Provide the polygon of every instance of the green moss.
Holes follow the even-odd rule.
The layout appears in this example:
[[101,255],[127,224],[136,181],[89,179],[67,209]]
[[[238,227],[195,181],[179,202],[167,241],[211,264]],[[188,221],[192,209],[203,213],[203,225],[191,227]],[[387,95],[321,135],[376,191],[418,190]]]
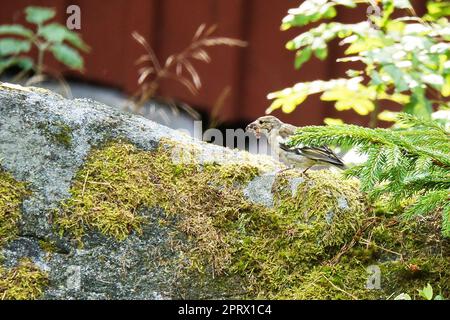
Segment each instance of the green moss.
[[[264,208],[255,208],[249,215],[241,217],[241,225],[234,226],[235,230],[244,230],[232,233],[237,239],[242,239],[241,243],[236,245],[238,259],[233,266],[233,270],[246,274],[257,274],[251,285],[251,291],[261,298],[277,298],[282,296],[288,289],[299,285],[305,275],[315,264],[319,264],[324,260],[329,258],[347,242],[351,240],[358,227],[362,222],[364,215],[364,201],[357,189],[357,184],[351,181],[343,181],[339,175],[326,172],[310,172],[308,179],[295,171],[291,171],[278,175],[273,188],[275,199],[275,207],[271,210]],[[296,180],[298,185],[292,185]]]
[[39,245],[41,249],[47,253],[54,253],[59,251],[57,245],[52,241],[41,239],[43,240],[39,240]]
[[66,148],[70,148],[72,144],[72,128],[69,126],[61,122],[50,123],[39,123],[37,126],[49,140],[53,143],[59,144]]
[[[250,203],[244,196],[242,190],[259,172],[259,168],[250,164],[234,164],[222,165],[211,163],[200,165],[193,161],[182,163],[174,162],[173,143],[165,141],[153,152],[143,151],[125,142],[114,142],[92,152],[84,165],[75,177],[71,190],[72,197],[63,204],[55,219],[61,231],[81,241],[87,230],[96,230],[122,241],[132,232],[140,232],[147,221],[140,213],[142,208],[161,207],[167,219],[161,219],[160,224],[174,224],[188,240],[189,246],[174,240],[174,251],[183,252],[179,261],[182,272],[198,275],[198,285],[215,286],[220,293],[230,287],[240,292],[232,297],[258,298],[371,299],[386,298],[404,291],[412,294],[428,280],[444,293],[448,292],[448,253],[433,246],[444,246],[441,239],[423,239],[423,235],[437,234],[429,230],[412,230],[425,224],[403,224],[383,216],[375,217],[359,190],[358,182],[343,179],[341,175],[325,171],[311,171],[307,177],[293,170],[278,175],[273,187],[275,202],[273,209]],[[366,268],[373,264],[379,265],[383,273],[382,290],[367,290],[365,286],[368,278]],[[417,265],[424,276],[417,278],[404,276],[412,265]]]
[[208,265],[219,272],[230,259],[226,244],[223,240],[222,231],[215,227],[221,221],[232,220],[240,211],[252,206],[248,203],[243,203],[240,190],[232,187],[230,182],[243,183],[256,175],[258,171],[255,167],[245,166],[239,169],[236,165],[222,166],[213,163],[203,166],[192,164],[178,164],[173,162],[171,149],[168,142],[164,144],[155,152],[142,151],[127,143],[112,143],[91,153],[84,166],[77,174],[70,192],[73,196],[63,204],[55,219],[61,233],[68,233],[80,241],[88,229],[96,230],[120,240],[124,239],[132,232],[140,232],[147,219],[139,214],[141,208],[150,207],[162,207],[168,216],[181,216],[179,227],[189,236],[198,242],[196,252],[191,254],[190,267],[202,269],[204,258],[208,259]]
[[[171,142],[164,142],[156,152],[145,152],[125,143],[112,143],[91,153],[84,166],[78,173],[71,189],[72,198],[65,202],[62,210],[55,219],[62,232],[68,232],[80,241],[88,229],[93,229],[121,240],[127,237],[133,230],[139,232],[146,220],[138,214],[139,208],[160,206],[168,216],[178,216],[178,228],[195,243],[188,254],[189,269],[216,275],[234,274],[244,276],[252,273],[247,288],[249,295],[270,296],[299,279],[315,261],[329,256],[331,252],[344,243],[358,225],[362,215],[362,200],[357,197],[356,186],[342,187],[341,177],[330,175],[324,181],[320,173],[312,173],[313,178],[306,185],[301,185],[296,197],[283,189],[288,180],[283,177],[277,183],[277,205],[273,210],[250,203],[243,195],[242,188],[259,173],[258,168],[248,164],[239,165],[235,164],[223,165],[211,163],[201,166],[192,161],[188,164],[179,164],[172,162]],[[306,213],[306,204],[301,202],[304,196],[314,197],[322,205],[310,207],[316,210]],[[354,212],[347,212],[336,203],[335,195],[344,197]],[[328,216],[342,224],[341,228],[334,227]]]
[[48,282],[48,278],[47,274],[38,268],[28,259],[22,259],[17,267],[11,269],[7,269],[0,266],[0,300],[27,300],[40,298],[43,293],[43,290]]
[[28,193],[26,186],[24,183],[16,181],[11,175],[5,172],[0,170],[0,247],[17,235],[17,223],[20,218],[20,207],[23,199]]
[[277,298],[287,299],[310,300],[338,300],[361,299],[376,299],[375,290],[368,290],[365,288],[368,276],[365,266],[358,263],[350,264],[339,264],[332,267],[318,265],[311,269],[302,279],[297,286],[289,288],[280,294]]
[[257,167],[247,164],[232,164],[224,166],[207,164],[204,169],[211,174],[215,174],[215,172],[219,172],[219,177],[222,183],[234,185],[235,183],[240,184],[246,183],[250,181],[260,173]]
[[[295,232],[309,239],[322,251],[324,247],[339,247],[360,228],[363,220],[369,216],[370,212],[365,212],[366,206],[365,200],[359,191],[359,184],[353,180],[342,181],[342,177],[338,174],[325,171],[312,171],[308,176],[307,180],[299,183],[294,191],[286,176],[279,176],[274,189],[279,212],[285,217],[285,223],[291,225],[297,225]],[[304,179],[299,172],[292,172],[288,178],[292,179]]]
[[[10,269],[6,269],[0,265],[0,300],[21,299],[34,299],[39,298],[47,281],[47,275],[35,266],[27,259],[21,261],[17,267]],[[23,200],[29,193],[25,183],[16,181],[11,175],[3,171],[0,171],[0,248],[8,242],[12,240],[17,236],[18,230],[17,224],[21,216],[20,208]]]
[[62,205],[64,209],[57,217],[57,224],[61,227],[61,231],[69,231],[76,239],[81,239],[87,227],[95,228],[107,235],[115,237],[120,240],[125,239],[132,230],[140,231],[144,219],[137,214],[140,207],[145,204],[152,204],[152,197],[153,193],[151,181],[152,177],[147,167],[153,162],[152,154],[138,153],[131,145],[123,145],[117,146],[113,145],[102,150],[94,151],[83,168],[77,173],[71,190],[72,198]]
[[69,148],[72,144],[72,130],[69,126],[65,125],[61,125],[57,127],[57,131],[54,135],[54,139],[60,144],[67,148]]

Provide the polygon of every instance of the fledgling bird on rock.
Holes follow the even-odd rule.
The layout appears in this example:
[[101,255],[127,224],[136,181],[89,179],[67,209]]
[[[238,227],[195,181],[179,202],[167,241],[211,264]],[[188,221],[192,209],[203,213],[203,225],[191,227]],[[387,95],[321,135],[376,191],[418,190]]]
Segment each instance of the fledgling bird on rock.
[[259,139],[262,133],[267,137],[272,153],[276,155],[280,161],[291,167],[299,168],[304,170],[303,174],[310,168],[315,165],[324,165],[328,166],[333,165],[344,170],[345,166],[341,159],[330,149],[326,146],[318,147],[298,146],[290,147],[286,144],[289,139],[295,132],[297,127],[285,123],[273,116],[264,116],[257,119],[246,127],[246,132],[253,132]]

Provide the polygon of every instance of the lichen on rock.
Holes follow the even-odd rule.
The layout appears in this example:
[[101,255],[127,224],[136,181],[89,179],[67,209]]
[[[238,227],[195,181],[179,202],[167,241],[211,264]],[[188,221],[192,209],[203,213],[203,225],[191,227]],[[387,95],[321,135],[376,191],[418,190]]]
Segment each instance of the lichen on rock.
[[33,262],[28,259],[22,259],[16,267],[12,268],[5,268],[0,265],[0,300],[26,300],[37,299],[41,297],[48,282],[48,278],[47,274],[36,266]]

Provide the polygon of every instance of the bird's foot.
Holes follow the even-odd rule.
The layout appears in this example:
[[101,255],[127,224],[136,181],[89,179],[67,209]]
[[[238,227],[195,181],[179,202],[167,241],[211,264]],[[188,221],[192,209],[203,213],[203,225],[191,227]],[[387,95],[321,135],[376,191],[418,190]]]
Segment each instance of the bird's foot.
[[307,167],[303,172],[302,170],[302,175],[304,175],[308,178],[310,178],[310,177],[307,173],[307,171],[313,166],[311,166]]

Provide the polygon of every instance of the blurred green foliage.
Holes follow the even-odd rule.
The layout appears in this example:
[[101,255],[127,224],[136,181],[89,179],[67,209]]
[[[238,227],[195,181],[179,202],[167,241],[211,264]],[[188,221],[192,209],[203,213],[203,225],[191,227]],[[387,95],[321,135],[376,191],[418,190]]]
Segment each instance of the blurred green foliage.
[[[65,26],[58,23],[48,21],[55,17],[56,12],[53,8],[37,7],[31,6],[24,9],[26,21],[35,26],[33,30],[19,24],[0,25],[0,73],[11,67],[15,66],[25,71],[32,71],[39,75],[46,73],[46,68],[44,62],[44,56],[46,52],[51,52],[55,58],[69,68],[82,71],[84,66],[84,61],[79,51],[89,52],[89,47],[77,33],[70,30]],[[31,53],[34,46],[38,52],[37,61],[33,60]]]
[[[269,94],[268,98],[274,101],[267,111],[268,113],[281,108],[283,112],[290,113],[310,95],[321,93],[321,100],[334,101],[337,111],[353,110],[362,116],[371,114],[371,126],[376,126],[378,119],[393,120],[393,114],[389,112],[380,113],[380,108],[385,101],[392,101],[402,106],[404,112],[429,119],[433,108],[448,108],[448,98],[450,94],[450,24],[448,20],[450,5],[450,1],[428,1],[427,12],[423,17],[418,17],[409,0],[306,0],[297,8],[290,9],[287,16],[283,19],[281,29],[286,30],[296,27],[313,26],[286,44],[286,48],[296,52],[295,67],[299,69],[314,56],[322,61],[328,57],[329,44],[332,40],[339,39],[340,45],[346,47],[345,56],[336,61],[341,62],[357,62],[362,66],[361,70],[347,69],[347,78],[298,83],[293,87]],[[318,21],[335,18],[339,7],[356,8],[358,4],[367,6],[367,20],[358,23],[348,24],[333,21],[320,23]]]
[[[418,292],[421,298],[425,300],[446,300],[442,297],[443,296],[439,294],[435,296],[433,294],[433,289],[431,285],[427,283],[427,286],[420,290],[418,290]],[[394,298],[394,300],[412,300],[411,296],[410,295],[406,293],[402,293]]]

